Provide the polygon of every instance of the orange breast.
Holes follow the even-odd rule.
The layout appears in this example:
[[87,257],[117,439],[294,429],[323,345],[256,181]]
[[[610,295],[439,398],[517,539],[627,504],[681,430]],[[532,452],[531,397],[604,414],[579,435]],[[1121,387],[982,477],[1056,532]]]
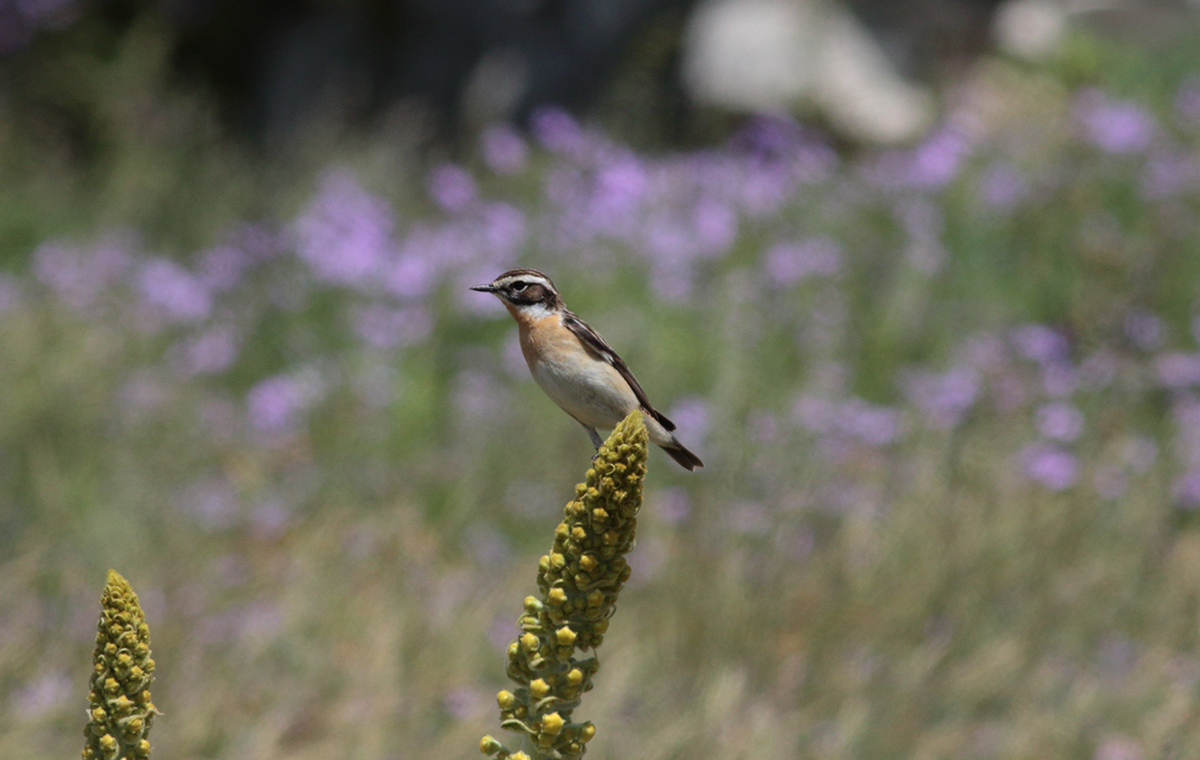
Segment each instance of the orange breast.
[[513,314],[518,324],[520,345],[528,365],[533,366],[545,360],[553,361],[557,358],[581,350],[578,339],[562,324],[561,317],[556,314],[535,318],[517,313]]

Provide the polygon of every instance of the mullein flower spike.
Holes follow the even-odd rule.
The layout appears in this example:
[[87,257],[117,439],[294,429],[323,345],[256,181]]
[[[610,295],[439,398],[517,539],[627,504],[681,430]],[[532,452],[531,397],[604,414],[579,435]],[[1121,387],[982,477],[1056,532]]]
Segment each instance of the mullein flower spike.
[[102,598],[93,669],[90,681],[88,723],[85,729],[86,742],[82,754],[83,760],[146,760],[151,751],[147,736],[157,710],[151,701],[150,688],[156,663],[150,658],[149,631],[136,594],[121,575],[110,568]]
[[[565,507],[563,521],[557,526],[552,550],[539,560],[538,583],[542,598],[527,597],[518,624],[522,633],[508,648],[507,676],[518,685],[514,691],[502,690],[497,697],[503,728],[523,734],[536,757],[563,760],[581,758],[596,729],[590,722],[573,722],[572,714],[599,667],[596,656],[576,657],[577,650],[595,649],[601,644],[620,591],[631,572],[624,557],[634,546],[637,513],[642,503],[642,486],[646,468],[648,435],[641,413],[635,410],[617,426],[596,456],[584,483],[576,486],[576,498]],[[525,752],[511,750],[491,736],[485,736],[480,745],[481,753],[503,760],[530,760]]]

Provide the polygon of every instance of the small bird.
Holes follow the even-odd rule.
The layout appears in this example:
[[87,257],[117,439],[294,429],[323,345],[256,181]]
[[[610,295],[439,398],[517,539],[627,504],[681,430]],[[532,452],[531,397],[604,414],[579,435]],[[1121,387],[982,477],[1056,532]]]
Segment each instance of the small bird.
[[521,349],[535,381],[556,404],[583,426],[597,449],[604,443],[596,429],[612,429],[635,408],[644,413],[649,439],[690,472],[703,462],[674,436],[675,424],[651,405],[645,392],[627,365],[597,332],[567,308],[550,278],[535,269],[519,268],[507,271],[488,284],[475,286],[470,290],[492,293],[500,299],[518,324]]

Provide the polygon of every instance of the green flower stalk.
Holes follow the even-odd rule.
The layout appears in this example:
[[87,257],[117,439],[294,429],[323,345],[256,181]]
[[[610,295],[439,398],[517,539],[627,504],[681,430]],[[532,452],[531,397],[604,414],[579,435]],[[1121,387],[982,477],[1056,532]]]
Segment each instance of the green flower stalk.
[[[591,689],[599,664],[595,656],[578,657],[577,650],[594,650],[601,644],[620,592],[631,571],[624,557],[635,544],[636,516],[642,502],[642,488],[647,458],[647,434],[641,413],[636,410],[617,426],[596,456],[583,484],[577,485],[575,499],[565,506],[563,521],[557,526],[552,550],[539,560],[538,583],[542,598],[526,597],[519,625],[521,636],[508,647],[507,676],[518,685],[514,691],[502,690],[497,696],[503,728],[522,734],[536,757],[566,760],[581,758],[596,729],[591,722],[574,722],[572,715],[583,693]],[[511,750],[492,736],[484,736],[479,749],[502,760],[530,760],[525,752]]]
[[147,736],[157,710],[151,701],[149,687],[152,681],[155,664],[150,656],[149,631],[136,593],[120,574],[110,568],[102,597],[89,697],[89,722],[85,728],[86,743],[82,753],[83,760],[144,760],[150,757],[151,750]]

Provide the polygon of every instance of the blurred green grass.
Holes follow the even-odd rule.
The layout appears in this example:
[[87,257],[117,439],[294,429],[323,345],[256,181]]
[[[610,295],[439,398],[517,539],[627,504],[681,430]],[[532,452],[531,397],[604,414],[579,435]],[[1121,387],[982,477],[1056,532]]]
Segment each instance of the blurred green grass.
[[[584,707],[598,728],[593,757],[1096,758],[1193,757],[1199,752],[1200,531],[1176,492],[1188,430],[1171,414],[1193,391],[1164,389],[1154,378],[1155,352],[1190,349],[1200,274],[1197,191],[1148,201],[1139,191],[1148,154],[1109,155],[1086,145],[1069,125],[1074,93],[1085,86],[1134,99],[1170,125],[1174,92],[1200,61],[1190,40],[1163,55],[1080,36],[1044,70],[992,61],[974,86],[1003,95],[1013,111],[984,129],[962,171],[944,190],[859,197],[873,155],[847,160],[776,213],[743,222],[728,252],[697,263],[694,292],[682,301],[662,296],[650,265],[614,242],[609,259],[528,243],[521,262],[550,269],[569,304],[610,338],[666,410],[690,398],[704,409],[683,437],[711,466],[691,477],[654,453],[633,579],[610,629],[604,668]],[[116,294],[93,314],[71,310],[35,285],[0,316],[0,734],[10,758],[62,756],[78,751],[97,591],[112,565],[142,594],[159,666],[155,701],[165,713],[151,737],[160,758],[464,757],[495,724],[505,646],[557,517],[592,453],[584,435],[517,370],[506,372],[511,327],[502,312],[464,309],[457,279],[441,280],[430,296],[430,337],[401,351],[365,351],[345,338],[346,291],[315,288],[301,310],[267,294],[289,287],[292,269],[280,264],[246,286],[256,318],[238,317],[245,348],[228,372],[187,380],[165,370],[176,332],[143,330]],[[436,216],[415,142],[387,124],[364,136],[317,124],[286,154],[261,156],[222,134],[206,97],[164,81],[160,29],[116,41],[82,28],[13,67],[0,109],[0,263],[27,283],[32,250],[48,239],[96,240],[109,230],[136,229],[144,249],[186,261],[240,223],[293,218],[327,164],[347,167],[409,227]],[[1011,351],[984,370],[984,397],[947,428],[928,423],[903,389],[905,373],[957,367],[972,344],[1032,322],[1050,326],[1067,340],[1073,368],[1096,355],[1112,356],[1115,381],[1072,394],[1087,423],[1071,447],[1082,475],[1060,492],[1041,486],[1021,469],[1046,379]],[[243,434],[213,435],[211,415],[235,415],[259,380],[299,364],[315,365],[332,389],[297,431],[267,445]],[[823,435],[792,420],[797,396],[830,393],[896,409],[905,433],[878,446]],[[826,235],[842,249],[840,276],[780,289],[763,285],[761,262],[776,241]],[[564,162],[539,149],[520,177],[493,176],[468,157],[484,195],[536,214],[550,205],[540,183]],[[994,165],[1014,165],[1028,180],[1028,200],[1001,214],[979,203],[978,187]],[[932,229],[945,258],[926,269],[905,253],[907,212]],[[1156,314],[1163,336],[1153,352],[1130,344],[1130,316]],[[364,404],[353,384],[384,366],[388,403]],[[1125,491],[1106,498],[1091,483],[1107,467],[1124,467]],[[1163,126],[1178,153],[1196,157],[1198,132]],[[1151,463],[1129,465],[1130,445],[1152,441]],[[995,400],[1008,382],[1026,395],[1008,407]]]

